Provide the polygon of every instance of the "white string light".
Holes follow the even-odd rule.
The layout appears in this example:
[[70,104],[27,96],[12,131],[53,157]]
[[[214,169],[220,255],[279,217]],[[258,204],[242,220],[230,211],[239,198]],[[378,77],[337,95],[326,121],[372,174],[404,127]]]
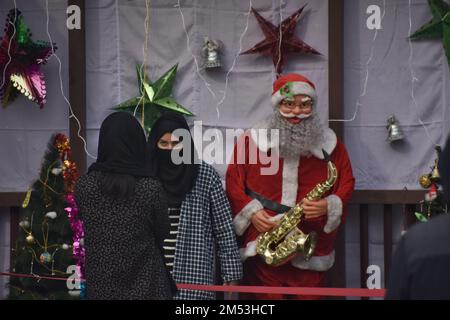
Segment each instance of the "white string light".
[[[415,88],[414,86],[416,82],[419,82],[419,80],[415,75],[415,73],[413,67],[413,48],[412,41],[409,41],[410,51],[409,61],[409,65],[411,77],[411,97],[413,105],[414,105],[417,117],[420,124],[423,128],[428,138],[433,145],[438,146],[439,144],[435,142],[431,136],[427,127],[421,118],[419,109],[417,101],[415,97]],[[412,33],[412,19],[411,4],[411,0],[409,0],[409,26],[408,37],[410,37]]]
[[190,45],[190,38],[186,27],[184,15],[181,7],[180,0],[178,0],[176,5],[174,7],[178,8],[181,18],[184,31],[186,35],[187,48],[190,53],[193,57],[196,68],[196,71],[198,75],[203,81],[204,82],[206,87],[211,94],[214,98],[216,101],[217,97],[214,91],[210,88],[211,84],[208,83],[204,77],[200,72],[200,69],[196,55],[194,54]]
[[12,26],[14,31],[12,36],[9,40],[8,49],[8,57],[9,59],[4,68],[3,73],[2,83],[0,87],[2,89],[6,82],[6,71],[8,67],[12,60],[12,57],[10,53],[12,42],[16,34],[16,30],[15,23],[17,19],[17,5],[16,0],[14,0],[14,11],[15,15],[14,22],[13,24],[10,19],[9,22]]
[[279,16],[280,20],[279,29],[279,41],[278,60],[274,71],[278,73],[278,68],[281,61],[281,55],[282,37],[282,24],[283,20],[282,11],[282,0],[280,0],[279,3]]
[[[370,55],[366,63],[365,64],[365,78],[363,88],[361,93],[358,98],[357,103],[356,101],[355,111],[351,119],[330,119],[329,122],[351,122],[355,121],[356,118],[359,113],[361,105],[361,99],[365,97],[367,92],[367,88],[369,77],[369,66],[371,63],[373,59],[375,44],[378,34],[378,29],[376,29],[373,37],[372,42],[370,53]],[[383,13],[380,21],[380,25],[381,25],[386,13],[386,0],[383,0]]]
[[87,155],[93,159],[96,159],[96,157],[90,154],[87,149],[87,143],[84,137],[81,136],[81,125],[80,120],[76,116],[73,111],[71,104],[69,100],[66,96],[64,92],[63,82],[62,77],[62,63],[59,57],[55,52],[54,48],[54,44],[49,30],[49,11],[48,0],[46,0],[46,30],[52,50],[52,54],[50,58],[54,56],[57,60],[59,65],[59,77],[60,87],[61,93],[65,101],[69,108],[70,113],[69,118],[74,118],[78,126],[77,135],[82,141],[83,143],[84,150]]
[[178,0],[178,4],[174,6],[179,10],[181,18],[183,28],[186,35],[187,47],[193,58],[196,68],[196,72],[203,81],[206,87],[213,97],[216,102],[218,100],[216,105],[217,119],[220,120],[220,108],[223,104],[227,96],[228,89],[229,85],[229,78],[231,74],[235,67],[237,60],[242,52],[242,41],[244,37],[248,30],[249,24],[249,19],[251,14],[251,10],[253,5],[252,0],[249,1],[249,8],[246,14],[246,24],[244,29],[239,38],[239,51],[235,56],[232,64],[226,75],[225,80],[225,87],[223,91],[222,89],[223,94],[221,99],[219,100],[215,92],[211,88],[211,86],[200,72],[198,61],[196,56],[193,52],[190,43],[191,43],[188,31],[186,25],[183,13],[181,7],[180,0]]
[[[150,9],[149,0],[146,0],[146,17],[144,22],[145,30],[145,40],[142,48],[143,54],[143,62],[140,67],[140,73],[139,75],[140,79],[140,83],[143,83],[146,76],[145,76],[147,64],[148,47],[149,33],[149,29]],[[139,100],[135,108],[133,115],[136,117],[137,111],[140,104],[144,98],[145,96],[145,92],[143,91]],[[144,110],[142,110],[142,115],[144,112]],[[144,127],[144,123],[142,123],[143,128]],[[139,88],[140,91],[143,88]]]
[[222,98],[218,103],[216,106],[217,112],[217,118],[219,121],[220,115],[220,108],[223,104],[226,98],[228,89],[229,81],[229,77],[232,72],[234,69],[238,58],[242,52],[242,41],[249,28],[249,20],[251,12],[251,9],[253,5],[251,0],[249,2],[249,9],[247,13],[246,24],[244,30],[241,34],[240,38],[239,39],[239,50],[234,59],[232,65],[226,75],[225,80],[225,87],[224,92]]

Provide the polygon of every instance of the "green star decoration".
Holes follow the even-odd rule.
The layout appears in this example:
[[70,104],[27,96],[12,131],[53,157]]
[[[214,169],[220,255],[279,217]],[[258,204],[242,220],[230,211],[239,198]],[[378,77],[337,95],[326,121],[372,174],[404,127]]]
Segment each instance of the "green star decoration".
[[428,0],[429,5],[430,5],[433,17],[428,23],[423,26],[410,36],[410,40],[429,39],[443,39],[443,44],[445,52],[447,57],[448,65],[450,66],[450,5],[443,0]]
[[117,111],[124,111],[132,114],[136,111],[136,115],[141,121],[146,133],[149,134],[152,126],[165,110],[179,113],[187,116],[191,116],[195,115],[175,101],[171,96],[173,85],[176,75],[178,64],[174,66],[169,70],[158,80],[152,84],[143,77],[141,73],[141,67],[138,63],[136,67],[138,79],[139,90],[140,94],[136,97],[130,99],[112,108]]

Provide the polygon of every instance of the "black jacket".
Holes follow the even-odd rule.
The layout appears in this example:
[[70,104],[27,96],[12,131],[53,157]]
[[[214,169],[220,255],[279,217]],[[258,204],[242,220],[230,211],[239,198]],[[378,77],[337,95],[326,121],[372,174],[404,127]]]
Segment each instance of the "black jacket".
[[386,299],[407,300],[427,300],[431,299],[446,300],[450,299],[450,214],[445,214],[442,216],[436,217],[426,223],[422,223],[414,226],[403,236],[399,243],[394,256],[388,289]]

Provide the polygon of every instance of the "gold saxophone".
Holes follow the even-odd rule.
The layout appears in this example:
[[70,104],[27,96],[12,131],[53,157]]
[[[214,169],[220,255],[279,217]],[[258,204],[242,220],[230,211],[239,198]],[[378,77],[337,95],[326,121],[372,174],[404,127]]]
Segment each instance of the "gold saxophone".
[[[261,256],[268,265],[277,266],[287,263],[299,253],[303,253],[305,260],[309,260],[314,252],[316,244],[316,235],[313,231],[309,234],[303,233],[297,226],[302,220],[304,213],[300,202],[285,213],[280,222],[275,228],[268,232],[261,234],[257,239],[257,244],[256,248],[257,254]],[[337,180],[338,174],[336,166],[332,163],[328,154],[323,149],[324,158],[327,162],[328,170],[328,176],[326,181],[318,184],[306,195],[306,199],[313,201],[321,199],[325,193],[331,189]]]

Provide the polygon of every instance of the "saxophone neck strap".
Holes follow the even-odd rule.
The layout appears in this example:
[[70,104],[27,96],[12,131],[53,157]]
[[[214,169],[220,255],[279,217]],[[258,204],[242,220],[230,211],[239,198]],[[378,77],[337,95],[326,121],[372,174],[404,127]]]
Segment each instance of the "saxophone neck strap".
[[283,205],[279,203],[266,198],[263,196],[247,188],[246,189],[246,194],[252,198],[257,200],[261,203],[264,208],[270,210],[279,214],[281,214],[285,213],[291,209],[291,207]]

